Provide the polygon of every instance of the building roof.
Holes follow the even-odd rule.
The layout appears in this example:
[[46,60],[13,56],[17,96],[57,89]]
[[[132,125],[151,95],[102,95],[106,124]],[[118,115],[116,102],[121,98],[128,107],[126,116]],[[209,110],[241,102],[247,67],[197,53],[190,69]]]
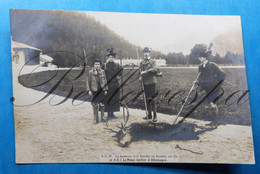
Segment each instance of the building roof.
[[12,49],[15,48],[28,48],[41,51],[41,49],[36,48],[26,44],[14,41],[11,42],[12,48]]

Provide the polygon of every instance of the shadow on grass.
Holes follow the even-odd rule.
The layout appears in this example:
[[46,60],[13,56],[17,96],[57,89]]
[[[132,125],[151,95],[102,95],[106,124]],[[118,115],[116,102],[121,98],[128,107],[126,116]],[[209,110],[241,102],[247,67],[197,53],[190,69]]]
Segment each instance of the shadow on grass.
[[107,129],[115,133],[112,137],[116,137],[120,147],[127,147],[132,143],[138,141],[144,141],[142,140],[149,141],[166,142],[175,141],[184,141],[197,140],[199,139],[198,135],[202,134],[209,131],[216,129],[216,127],[211,127],[207,126],[203,127],[200,127],[195,124],[191,123],[185,123],[172,125],[172,124],[161,122],[162,123],[143,122],[141,123],[133,123],[128,126],[124,129],[120,129],[119,131],[112,130],[111,128]]

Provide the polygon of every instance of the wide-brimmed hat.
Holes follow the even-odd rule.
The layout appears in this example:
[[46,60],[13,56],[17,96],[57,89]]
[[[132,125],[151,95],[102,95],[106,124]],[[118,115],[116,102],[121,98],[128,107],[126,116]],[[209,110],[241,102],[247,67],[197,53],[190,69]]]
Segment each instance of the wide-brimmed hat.
[[212,50],[207,50],[209,51],[203,52],[201,53],[200,56],[205,58],[208,59],[210,57],[208,56],[212,54]]
[[108,50],[107,48],[107,57],[111,56],[115,57],[116,55],[116,53],[115,53],[113,48],[109,48]]
[[151,48],[147,47],[145,47],[142,52],[144,53],[151,52]]

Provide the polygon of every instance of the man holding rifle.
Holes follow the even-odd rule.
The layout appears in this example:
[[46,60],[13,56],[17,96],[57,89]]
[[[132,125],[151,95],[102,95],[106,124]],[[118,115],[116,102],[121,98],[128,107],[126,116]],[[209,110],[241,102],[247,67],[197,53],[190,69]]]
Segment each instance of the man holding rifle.
[[156,65],[156,64],[155,60],[152,60],[150,56],[151,49],[147,47],[146,46],[143,50],[144,58],[142,59],[144,59],[140,64],[140,79],[142,82],[143,83],[144,97],[146,108],[148,112],[147,117],[142,118],[145,119],[152,119],[152,111],[153,113],[153,121],[156,122],[157,120],[157,108],[155,99],[155,95],[157,91],[156,87],[157,81],[157,75],[159,71]]

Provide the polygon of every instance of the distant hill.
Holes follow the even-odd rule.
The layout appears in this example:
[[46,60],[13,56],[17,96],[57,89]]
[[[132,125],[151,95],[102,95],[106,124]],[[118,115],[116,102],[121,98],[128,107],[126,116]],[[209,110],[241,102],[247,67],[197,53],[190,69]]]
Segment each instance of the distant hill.
[[[84,48],[88,59],[88,65],[96,58],[100,58],[104,63],[105,59],[106,51],[109,48],[114,48],[117,53],[117,57],[119,57],[119,50],[121,50],[121,57],[127,57],[136,58],[136,47],[141,54],[141,48],[130,43],[126,40],[109,29],[109,28],[97,21],[92,16],[87,16],[84,12],[68,11],[59,11],[25,10],[11,10],[10,16],[11,18],[11,35],[13,36],[13,40],[19,42],[27,44],[43,50],[43,52],[54,52],[49,54],[59,66],[70,66],[80,59],[74,54],[84,58],[83,51]],[[162,57],[162,53],[154,51],[154,55],[158,57]],[[58,51],[66,51],[64,52],[56,52]],[[73,52],[73,54],[67,52]]]
[[219,56],[225,56],[228,51],[234,54],[238,54],[239,55],[244,56],[243,47],[242,36],[242,32],[240,26],[237,27],[232,29],[218,36],[212,40],[212,41],[214,45],[212,48],[213,52],[213,54],[217,53],[221,55]]

